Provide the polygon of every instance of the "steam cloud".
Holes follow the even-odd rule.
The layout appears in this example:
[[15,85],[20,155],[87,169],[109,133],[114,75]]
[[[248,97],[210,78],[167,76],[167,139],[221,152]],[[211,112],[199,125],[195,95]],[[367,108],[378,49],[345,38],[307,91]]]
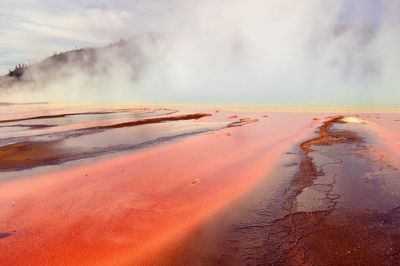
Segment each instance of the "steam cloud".
[[[268,105],[293,105],[395,107],[400,103],[399,83],[400,50],[397,46],[400,42],[400,4],[389,0],[372,1],[352,0],[304,0],[300,1],[284,0],[252,0],[190,1],[169,1],[163,14],[155,18],[141,18],[141,23],[125,25],[120,30],[121,36],[134,36],[125,43],[91,51],[86,57],[70,55],[66,63],[49,69],[32,68],[26,76],[35,82],[22,83],[4,91],[2,98],[13,100],[63,101],[97,103],[254,103]],[[138,2],[124,5],[125,10],[134,9]],[[147,29],[134,29],[145,24]]]

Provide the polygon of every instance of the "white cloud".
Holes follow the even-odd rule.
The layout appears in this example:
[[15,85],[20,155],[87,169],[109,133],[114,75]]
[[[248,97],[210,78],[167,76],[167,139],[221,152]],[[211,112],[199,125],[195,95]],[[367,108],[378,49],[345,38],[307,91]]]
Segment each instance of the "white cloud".
[[[92,95],[88,98],[100,101],[112,98],[116,101],[245,102],[296,104],[369,105],[399,105],[400,93],[397,86],[400,82],[398,72],[400,57],[398,46],[400,33],[398,13],[400,6],[391,0],[303,0],[299,1],[285,0],[201,0],[93,1],[52,1],[49,5],[44,0],[16,1],[1,1],[0,51],[4,56],[3,62],[10,62],[10,54],[19,55],[18,61],[27,55],[38,59],[52,53],[80,46],[102,45],[109,42],[147,32],[154,32],[161,36],[156,44],[144,41],[140,48],[148,61],[139,77],[133,81],[129,78],[130,72],[125,73],[112,63],[107,77],[86,77],[78,75],[73,79],[55,85],[39,96],[55,99],[66,89],[76,88],[76,93],[71,93],[71,101],[81,99],[82,86],[91,86]],[[107,62],[117,61],[107,54],[103,59]],[[3,3],[7,3],[7,7],[3,9]],[[102,93],[97,93],[100,86]]]
[[11,53],[17,55],[14,59],[14,63],[30,60],[38,60],[50,55],[55,51],[63,51],[84,46],[99,46],[149,30],[149,26],[166,10],[165,5],[162,1],[154,1],[146,3],[150,1],[79,1],[75,0],[67,1],[23,0],[16,1],[0,0],[0,55],[0,71],[5,72],[7,67],[13,67],[9,63],[9,59],[5,60],[4,57]]

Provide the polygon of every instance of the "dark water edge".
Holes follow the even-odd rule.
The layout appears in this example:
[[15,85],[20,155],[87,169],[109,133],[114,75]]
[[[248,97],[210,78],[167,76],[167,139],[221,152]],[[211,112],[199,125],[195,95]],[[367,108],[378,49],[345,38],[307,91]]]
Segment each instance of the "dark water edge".
[[398,169],[382,161],[378,153],[379,145],[374,137],[359,124],[334,125],[329,131],[332,136],[341,137],[346,140],[339,143],[334,142],[313,147],[313,151],[307,154],[301,153],[301,149],[294,148],[292,153],[286,154],[281,166],[277,167],[272,183],[267,180],[235,205],[228,209],[192,234],[184,244],[171,256],[170,265],[399,265],[400,259],[400,186]]

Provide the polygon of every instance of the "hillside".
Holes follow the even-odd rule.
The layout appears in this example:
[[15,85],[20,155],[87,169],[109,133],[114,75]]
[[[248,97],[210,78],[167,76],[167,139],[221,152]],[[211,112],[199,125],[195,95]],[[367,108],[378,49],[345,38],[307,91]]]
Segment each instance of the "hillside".
[[7,89],[19,84],[36,83],[42,84],[56,79],[60,77],[67,77],[78,73],[93,76],[106,73],[112,67],[121,67],[125,71],[131,71],[134,79],[145,62],[145,57],[142,51],[142,45],[145,41],[146,45],[156,42],[152,34],[148,34],[127,40],[123,40],[103,47],[77,49],[55,54],[44,59],[35,64],[30,65],[20,64],[4,76],[0,76],[0,89]]

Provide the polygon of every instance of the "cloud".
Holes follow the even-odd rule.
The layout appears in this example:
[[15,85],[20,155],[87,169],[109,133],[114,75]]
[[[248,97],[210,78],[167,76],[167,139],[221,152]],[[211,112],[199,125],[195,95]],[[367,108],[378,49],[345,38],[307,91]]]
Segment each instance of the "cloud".
[[[42,92],[24,93],[25,97],[38,97],[56,100],[66,91],[71,92],[67,98],[71,101],[90,99],[95,102],[156,102],[247,103],[294,105],[377,106],[396,106],[399,102],[398,85],[400,81],[397,74],[400,56],[397,46],[399,39],[399,5],[389,0],[374,1],[346,0],[325,1],[313,0],[292,1],[286,0],[257,0],[185,1],[181,0],[163,1],[73,1],[66,3],[55,1],[52,5],[44,7],[42,1],[26,1],[24,12],[7,12],[17,17],[13,30],[0,30],[7,35],[0,44],[0,51],[10,47],[16,47],[12,54],[25,49],[39,55],[50,51],[67,49],[67,46],[97,45],[132,36],[148,36],[136,39],[136,45],[124,47],[122,53],[134,61],[119,56],[120,52],[102,52],[99,56],[98,66],[106,66],[107,71],[99,75],[89,75],[80,71],[74,71],[74,66],[67,66],[68,75],[46,85]],[[133,66],[140,51],[140,71]],[[18,38],[11,38],[11,32],[17,32]],[[10,10],[15,10],[16,6],[10,1]],[[136,73],[132,80],[132,71]],[[36,7],[28,10],[27,6]]]
[[[158,17],[164,11],[162,1],[153,1],[151,5],[145,1],[130,1],[128,6],[127,1],[66,1],[22,0],[18,1],[0,0],[0,71],[4,73],[18,62],[37,61],[53,53],[72,49],[76,47],[101,46],[117,40],[150,30],[149,26],[154,22],[152,16]],[[9,55],[16,55],[12,64],[9,59]]]

